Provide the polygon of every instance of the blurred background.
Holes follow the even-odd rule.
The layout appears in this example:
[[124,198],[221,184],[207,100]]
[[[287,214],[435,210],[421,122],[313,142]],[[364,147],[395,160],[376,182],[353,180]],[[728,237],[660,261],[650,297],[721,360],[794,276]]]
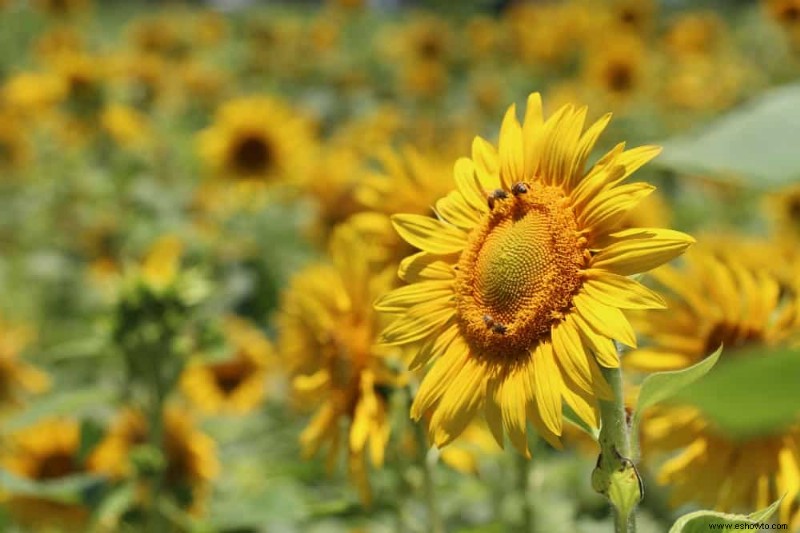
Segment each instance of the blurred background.
[[[387,218],[394,213],[431,214],[434,201],[454,188],[451,169],[479,134],[494,143],[507,106],[541,91],[546,115],[567,104],[587,105],[589,122],[614,112],[594,157],[616,145],[663,144],[664,155],[636,174],[659,187],[631,216],[630,227],[670,227],[691,233],[721,254],[736,255],[770,272],[784,295],[796,294],[800,229],[800,90],[800,0],[731,1],[629,0],[510,1],[382,0],[285,1],[0,0],[0,531],[212,531],[229,532],[438,531],[491,532],[523,530],[596,532],[612,530],[607,504],[588,485],[597,443],[574,427],[564,436],[565,451],[532,441],[534,463],[523,467],[511,450],[502,451],[480,423],[443,451],[429,451],[424,431],[408,419],[408,405],[420,376],[407,372],[407,354],[383,353],[377,343],[381,320],[371,308],[373,298],[400,282],[393,275],[409,248],[394,234]],[[639,531],[664,532],[679,514],[709,503],[671,498],[670,481],[657,475],[660,460],[645,458],[647,492]],[[349,433],[364,381],[362,352],[377,360],[388,377],[367,391],[374,406],[369,454]],[[342,382],[321,393],[312,381],[321,367]],[[789,482],[782,521],[797,519],[796,489]],[[769,436],[787,425],[785,417],[748,433]],[[750,512],[757,506],[744,496],[723,509]],[[361,239],[347,244],[342,226]],[[797,366],[779,368],[785,380]],[[368,264],[367,279],[354,266]],[[756,410],[746,420],[763,420]]]

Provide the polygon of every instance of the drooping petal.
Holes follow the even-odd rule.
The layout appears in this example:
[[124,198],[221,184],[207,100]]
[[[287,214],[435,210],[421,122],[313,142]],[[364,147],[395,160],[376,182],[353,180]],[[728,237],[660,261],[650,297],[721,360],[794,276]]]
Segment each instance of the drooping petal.
[[592,267],[607,270],[624,276],[648,271],[669,261],[683,253],[689,246],[695,242],[693,238],[683,233],[671,230],[661,229],[647,229],[645,238],[633,238],[617,242],[599,251],[592,261]]
[[391,216],[392,223],[399,235],[406,241],[421,250],[437,254],[447,254],[461,251],[465,247],[466,233],[453,226],[429,217],[409,214]]
[[560,372],[555,360],[552,345],[547,342],[541,342],[533,353],[533,362],[531,376],[533,377],[534,391],[542,421],[549,431],[558,436],[562,434],[562,399],[561,392],[563,383]]
[[662,297],[635,280],[608,272],[592,269],[584,271],[586,280],[583,285],[583,290],[593,298],[605,304],[623,309],[664,309],[668,306]]

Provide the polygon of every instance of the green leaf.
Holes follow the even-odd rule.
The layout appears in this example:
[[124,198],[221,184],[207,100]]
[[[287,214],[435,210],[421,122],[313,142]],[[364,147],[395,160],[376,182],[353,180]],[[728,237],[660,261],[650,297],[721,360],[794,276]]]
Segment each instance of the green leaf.
[[766,508],[747,515],[730,514],[705,510],[690,513],[681,517],[677,520],[669,531],[669,533],[706,533],[711,530],[710,525],[755,525],[768,520],[778,507],[783,497]]
[[722,352],[722,345],[716,351],[693,366],[681,370],[655,373],[648,376],[642,383],[632,423],[632,435],[638,435],[638,425],[645,410],[650,407],[674,396],[706,374],[717,362]]
[[3,426],[4,431],[13,431],[30,425],[44,418],[63,416],[75,416],[93,407],[112,405],[116,396],[116,392],[108,388],[95,387],[87,388],[45,396],[29,405],[24,411],[4,421]]
[[800,374],[800,348],[788,349],[768,349],[762,348],[737,351],[736,357],[723,363],[701,383],[686,388],[675,398],[683,403],[688,403],[697,407],[722,430],[735,437],[743,437],[768,433],[797,421],[800,416],[800,389],[797,385],[797,378]]
[[733,175],[753,187],[761,189],[772,189],[795,182],[800,174],[800,154],[797,150],[795,140],[800,137],[800,85],[794,84],[772,90],[751,102],[719,118],[701,132],[685,135],[660,143],[665,149],[655,163],[683,173],[703,173],[725,178]]
[[568,406],[564,404],[563,413],[564,419],[580,429],[596,441],[598,440],[599,432],[596,428],[593,428],[584,421]]
[[17,476],[4,469],[0,469],[0,488],[9,493],[40,498],[61,503],[75,504],[84,502],[84,495],[92,492],[107,481],[100,475],[83,474],[68,476],[60,479],[44,481],[35,481]]

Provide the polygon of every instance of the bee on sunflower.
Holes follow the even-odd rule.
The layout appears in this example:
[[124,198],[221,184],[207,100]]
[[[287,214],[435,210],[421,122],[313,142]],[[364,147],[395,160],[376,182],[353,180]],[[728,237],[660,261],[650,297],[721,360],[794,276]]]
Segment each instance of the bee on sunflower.
[[622,142],[586,170],[586,161],[611,115],[606,115],[584,131],[586,109],[567,105],[545,120],[539,93],[530,95],[523,124],[518,122],[515,105],[510,107],[501,125],[499,149],[478,136],[473,143],[472,157],[458,160],[454,171],[456,188],[435,203],[437,217],[408,214],[393,215],[392,224],[403,239],[422,251],[403,260],[397,273],[408,285],[390,292],[377,301],[376,309],[399,316],[382,332],[382,342],[388,346],[422,343],[410,367],[416,369],[433,361],[415,396],[410,414],[417,420],[430,411],[430,433],[439,448],[453,441],[481,411],[496,440],[502,445],[505,432],[519,451],[528,457],[527,422],[531,422],[545,439],[558,447],[563,428],[562,407],[565,403],[590,426],[598,427],[598,398],[609,398],[610,388],[599,367],[616,368],[620,364],[614,340],[636,347],[635,333],[621,309],[662,308],[663,299],[628,276],[649,270],[679,256],[694,240],[681,232],[654,228],[631,228],[620,231],[620,220],[655,188],[645,183],[623,184],[624,180],[661,151],[650,145],[628,150]]
[[[800,299],[797,294],[781,290],[781,281],[765,269],[749,268],[734,258],[721,258],[705,251],[696,250],[685,257],[685,268],[662,267],[651,273],[656,282],[667,290],[668,313],[646,310],[634,319],[650,342],[649,346],[634,351],[622,360],[626,368],[645,371],[682,369],[697,363],[722,344],[724,348],[720,365],[733,358],[758,355],[758,351],[796,343],[800,329]],[[745,511],[764,507],[783,496],[779,513],[781,522],[800,522],[800,506],[797,499],[800,494],[800,425],[796,424],[770,434],[738,438],[725,434],[693,406],[659,406],[641,422],[643,459],[647,462],[665,456],[670,457],[658,467],[657,481],[671,488],[673,505],[695,502],[727,512]]]
[[[383,318],[372,310],[371,303],[391,286],[392,270],[376,272],[368,260],[373,254],[364,251],[364,245],[353,228],[343,224],[331,238],[331,264],[312,265],[295,276],[284,296],[277,319],[279,333],[278,355],[288,362],[294,394],[298,404],[319,407],[300,437],[305,456],[315,455],[322,446],[327,445],[327,464],[330,469],[336,464],[342,445],[347,450],[349,471],[365,503],[372,501],[364,458],[367,453],[373,466],[380,467],[383,463],[385,449],[391,432],[387,411],[390,392],[400,383],[401,376],[392,363],[395,349],[377,345],[377,338]],[[340,429],[342,422],[348,426],[343,440]]]

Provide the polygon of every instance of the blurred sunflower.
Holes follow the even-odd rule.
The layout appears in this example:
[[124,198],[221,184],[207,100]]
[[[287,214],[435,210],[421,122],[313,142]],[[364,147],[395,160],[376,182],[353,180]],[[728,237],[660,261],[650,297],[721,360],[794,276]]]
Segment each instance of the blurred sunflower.
[[[663,267],[651,273],[655,280],[670,291],[668,312],[643,311],[636,321],[653,344],[633,352],[623,359],[625,367],[650,371],[680,369],[694,364],[723,344],[723,360],[745,355],[757,356],[753,349],[779,346],[796,338],[800,302],[794,294],[789,301],[781,297],[779,281],[763,270],[749,270],[735,260],[722,261],[707,254],[697,251],[686,256],[686,269]],[[661,455],[670,457],[659,469],[658,481],[671,487],[673,504],[695,502],[729,512],[763,508],[784,495],[780,510],[780,522],[800,519],[796,499],[800,491],[800,425],[773,434],[744,438],[730,437],[718,429],[693,407],[665,406],[654,411],[642,424],[642,448],[645,461]]]
[[0,416],[9,408],[18,407],[22,402],[22,398],[25,394],[42,392],[49,386],[49,380],[47,375],[29,364],[21,360],[19,356],[32,337],[30,330],[26,327],[8,322],[0,317]]
[[31,0],[31,4],[36,8],[54,17],[61,17],[71,15],[85,10],[91,6],[91,0]]
[[579,3],[547,4],[518,2],[504,13],[504,21],[507,26],[513,51],[522,62],[536,66],[560,67],[565,65],[574,57],[589,31],[589,24],[593,18],[592,13],[583,9]]
[[184,244],[177,235],[168,234],[160,237],[155,241],[147,252],[140,265],[134,269],[135,275],[151,289],[157,292],[163,291],[171,286],[177,277],[180,266],[180,262],[184,249]]
[[298,405],[319,407],[300,437],[304,455],[311,456],[327,443],[327,465],[333,469],[342,445],[341,424],[347,425],[344,447],[348,452],[348,468],[364,502],[369,504],[371,496],[363,455],[368,451],[372,466],[382,466],[390,429],[387,411],[388,395],[398,382],[397,372],[391,368],[391,359],[394,349],[379,346],[376,341],[381,322],[379,315],[372,310],[372,302],[391,286],[391,270],[373,273],[367,258],[370,254],[351,227],[345,224],[336,230],[331,240],[331,264],[312,265],[295,276],[284,294],[277,319],[279,335],[278,354],[288,364]]
[[[219,473],[219,465],[216,455],[216,444],[210,437],[194,428],[192,418],[183,410],[171,407],[164,409],[164,421],[162,449],[165,455],[164,483],[167,490],[180,499],[179,504],[195,513],[201,513],[210,491],[210,483]],[[149,442],[150,429],[146,418],[137,410],[127,409],[120,412],[113,426],[91,455],[88,461],[93,470],[107,475],[114,479],[129,477],[136,473],[131,454],[136,447]]]
[[314,147],[314,135],[312,126],[284,103],[274,98],[266,97],[246,97],[227,102],[218,109],[214,123],[199,135],[200,154],[209,166],[221,177],[259,183],[271,183],[296,176],[296,170],[307,162],[309,152]]
[[65,92],[65,88],[60,77],[52,73],[21,72],[6,79],[2,89],[2,98],[8,110],[24,117],[40,117],[50,112],[62,99]]
[[163,12],[155,17],[135,19],[128,28],[129,38],[134,47],[139,51],[148,54],[154,54],[170,61],[183,61],[190,56],[193,48],[188,36],[183,33],[182,17],[178,17],[168,13]]
[[789,31],[796,31],[800,26],[800,1],[796,0],[762,0],[762,4],[770,17],[776,22]]
[[243,319],[230,317],[224,323],[225,336],[232,347],[232,353],[229,357],[211,362],[197,361],[193,362],[185,369],[181,379],[181,386],[183,391],[193,404],[206,414],[245,414],[252,411],[262,403],[264,397],[268,367],[273,355],[271,344],[260,330]]
[[75,27],[67,26],[58,26],[50,29],[38,36],[33,46],[38,57],[46,63],[50,63],[55,58],[66,53],[75,54],[85,52],[85,38]]
[[[14,475],[36,482],[52,482],[61,480],[68,476],[87,473],[87,469],[80,458],[80,426],[77,421],[70,419],[44,419],[29,427],[17,431],[5,437],[4,446],[0,447],[0,464]],[[84,531],[89,519],[89,509],[77,503],[63,503],[29,495],[18,494],[5,494],[5,509],[10,512],[14,520],[33,531]]]
[[31,149],[23,123],[10,113],[0,109],[0,170],[7,172],[13,172],[25,167],[26,163],[30,162],[31,154]]
[[682,57],[696,55],[707,55],[713,53],[718,47],[724,35],[725,26],[723,21],[714,11],[690,11],[682,14],[671,22],[664,36],[667,51],[674,57]]
[[626,103],[638,95],[643,90],[647,77],[647,69],[649,64],[645,44],[640,38],[634,35],[622,33],[618,34],[606,35],[602,46],[593,46],[587,52],[584,65],[584,74],[589,85],[600,91],[607,99],[610,105],[620,105]]
[[766,211],[772,219],[776,229],[776,233],[791,240],[796,243],[800,242],[800,185],[791,185],[780,190],[768,197],[765,203]]
[[121,104],[112,104],[105,107],[100,116],[100,125],[105,133],[112,139],[117,146],[130,148],[142,145],[149,137],[150,133],[149,126],[146,115],[142,114],[132,107]]
[[656,18],[658,6],[658,2],[654,0],[613,0],[608,7],[611,23],[615,25],[620,29],[633,32],[643,36],[647,35],[652,28]]
[[444,446],[457,437],[481,409],[498,443],[502,443],[504,430],[518,449],[527,456],[526,422],[531,421],[545,439],[557,446],[562,429],[562,402],[566,402],[587,424],[597,427],[597,400],[610,392],[598,366],[618,367],[619,361],[613,339],[635,347],[636,337],[621,309],[663,308],[662,298],[627,276],[649,270],[681,254],[694,240],[679,232],[649,228],[618,229],[620,219],[655,188],[644,183],[620,184],[632,173],[660,152],[652,145],[626,151],[620,143],[587,171],[584,167],[594,145],[610,118],[608,114],[583,132],[586,109],[566,106],[544,121],[539,94],[530,95],[523,125],[517,121],[515,105],[508,110],[500,131],[499,150],[478,136],[474,141],[472,159],[461,158],[454,169],[457,188],[435,204],[439,219],[418,215],[396,215],[391,219],[402,238],[423,251],[403,260],[398,275],[410,284],[387,294],[376,303],[376,309],[401,315],[381,334],[386,346],[424,342],[411,366],[412,370],[435,360],[420,386],[410,412],[416,420],[433,409],[430,426],[436,446]]

